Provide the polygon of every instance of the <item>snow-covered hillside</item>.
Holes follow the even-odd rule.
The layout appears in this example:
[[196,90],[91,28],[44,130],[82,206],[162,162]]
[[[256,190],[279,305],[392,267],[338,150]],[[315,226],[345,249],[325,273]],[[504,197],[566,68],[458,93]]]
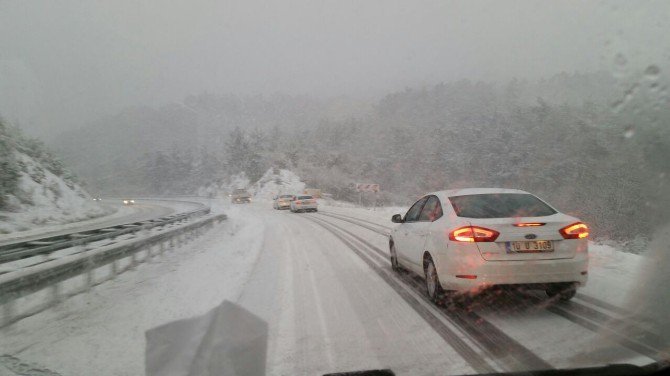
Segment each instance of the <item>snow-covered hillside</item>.
[[113,209],[98,204],[77,184],[54,174],[46,168],[39,162],[25,153],[14,150],[14,158],[19,175],[16,190],[11,194],[7,194],[5,198],[6,202],[5,208],[0,211],[0,234],[4,234],[27,230],[41,226],[79,221],[109,214]]
[[284,169],[280,169],[276,171],[273,169],[269,169],[250,189],[256,198],[263,199],[271,199],[275,196],[281,194],[293,194],[302,192],[305,188],[305,183],[301,181],[300,177],[291,171]]
[[266,171],[258,181],[251,183],[245,173],[236,174],[221,183],[209,185],[198,190],[198,195],[208,197],[217,197],[222,198],[226,196],[235,189],[248,189],[251,194],[257,199],[268,200],[279,194],[293,194],[302,192],[306,185],[297,174],[289,170],[283,169],[275,169],[271,168]]

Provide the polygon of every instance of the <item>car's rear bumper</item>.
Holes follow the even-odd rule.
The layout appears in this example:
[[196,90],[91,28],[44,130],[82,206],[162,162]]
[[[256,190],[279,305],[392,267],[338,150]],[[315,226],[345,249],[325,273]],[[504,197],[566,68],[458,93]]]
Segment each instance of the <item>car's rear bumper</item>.
[[588,259],[586,253],[579,253],[574,258],[566,259],[522,261],[487,261],[467,264],[459,263],[459,265],[446,263],[446,267],[438,268],[439,278],[444,289],[449,290],[477,292],[477,290],[497,285],[511,285],[515,284],[532,285],[568,282],[576,282],[581,286],[585,285],[588,279]]
[[296,210],[315,210],[317,209],[317,205],[315,204],[313,205],[296,205],[291,209]]

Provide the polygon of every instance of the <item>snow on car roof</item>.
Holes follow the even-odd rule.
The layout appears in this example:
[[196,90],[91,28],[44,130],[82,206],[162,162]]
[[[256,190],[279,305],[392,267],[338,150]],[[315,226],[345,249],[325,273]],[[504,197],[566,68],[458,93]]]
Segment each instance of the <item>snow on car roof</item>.
[[448,190],[438,191],[430,193],[436,195],[446,197],[481,194],[508,194],[512,193],[523,194],[531,194],[525,191],[516,189],[494,188],[462,188],[464,189]]

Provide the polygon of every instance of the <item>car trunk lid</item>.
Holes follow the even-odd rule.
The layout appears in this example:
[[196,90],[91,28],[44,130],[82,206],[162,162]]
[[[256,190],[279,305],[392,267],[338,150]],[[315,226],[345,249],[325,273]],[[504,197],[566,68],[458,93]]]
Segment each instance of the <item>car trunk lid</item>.
[[553,215],[542,217],[508,218],[473,219],[469,224],[497,231],[499,235],[494,242],[476,242],[482,258],[489,261],[514,261],[559,259],[574,258],[577,249],[571,242],[564,239],[558,230],[577,221],[569,216],[558,213]]

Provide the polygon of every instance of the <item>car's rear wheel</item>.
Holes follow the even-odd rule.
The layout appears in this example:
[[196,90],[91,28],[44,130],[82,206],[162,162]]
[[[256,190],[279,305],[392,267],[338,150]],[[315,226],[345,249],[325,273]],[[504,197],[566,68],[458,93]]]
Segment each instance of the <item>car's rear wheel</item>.
[[568,301],[572,299],[576,295],[577,285],[576,283],[562,283],[558,284],[554,284],[549,286],[545,291],[548,296],[552,298],[558,296],[560,300],[564,301]]
[[444,291],[440,283],[436,268],[432,259],[430,256],[429,256],[424,259],[424,272],[427,294],[431,301],[438,305],[443,305],[445,296]]

